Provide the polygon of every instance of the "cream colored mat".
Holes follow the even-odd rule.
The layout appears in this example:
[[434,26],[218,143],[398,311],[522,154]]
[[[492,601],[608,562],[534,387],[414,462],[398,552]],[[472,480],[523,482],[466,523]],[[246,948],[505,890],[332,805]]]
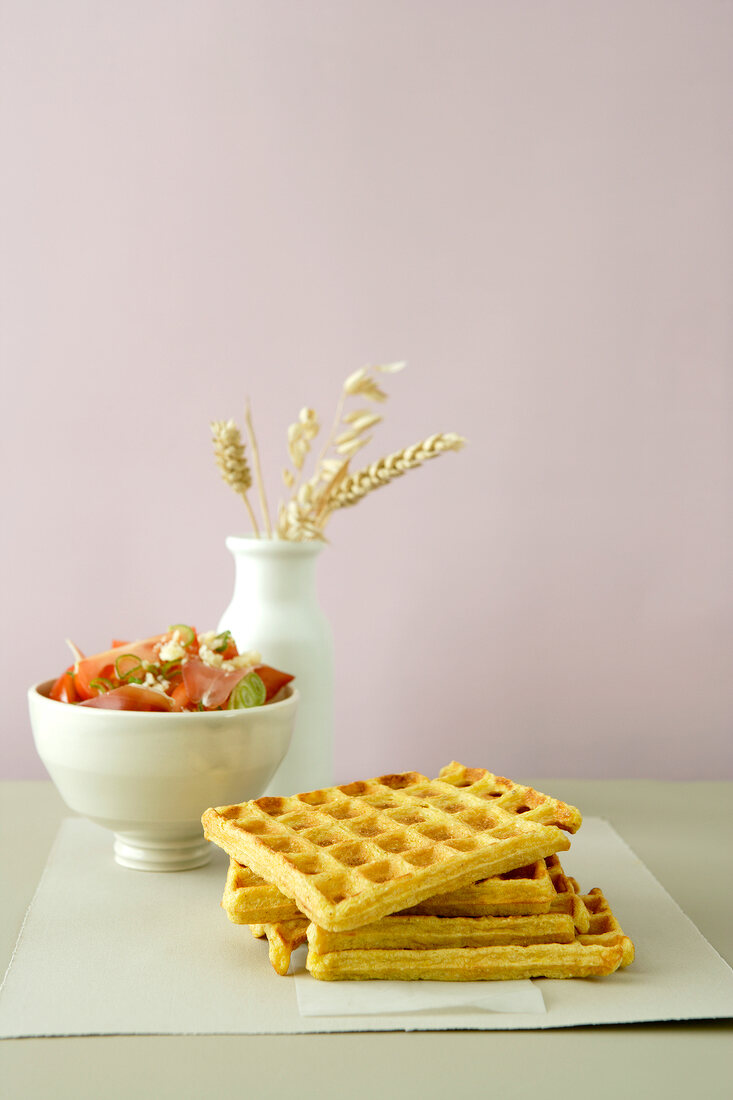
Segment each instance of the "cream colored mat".
[[[488,1011],[480,1003],[448,1009],[382,1002],[377,1009],[366,1001],[382,983],[316,983],[306,974],[293,979],[276,976],[270,965],[267,950],[246,928],[231,924],[219,906],[228,859],[216,849],[212,863],[201,870],[171,874],[154,874],[126,870],[113,863],[111,834],[81,819],[67,819],[62,825],[26,921],[0,996],[0,1036],[127,1034],[241,1034],[468,1029],[483,1030],[564,1027],[577,1025],[733,1016],[733,973],[607,822],[587,818],[562,863],[585,890],[600,885],[621,925],[636,945],[636,961],[626,970],[600,979],[538,982],[547,1012]],[[301,1015],[297,1001],[306,982],[319,987],[317,1016]],[[468,983],[473,994],[488,995],[487,983]],[[426,997],[433,997],[435,983],[426,983]]]

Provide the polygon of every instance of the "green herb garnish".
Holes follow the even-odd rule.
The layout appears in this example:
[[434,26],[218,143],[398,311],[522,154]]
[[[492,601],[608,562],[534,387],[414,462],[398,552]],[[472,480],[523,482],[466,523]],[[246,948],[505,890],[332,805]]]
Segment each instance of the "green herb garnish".
[[195,632],[192,627],[184,624],[175,624],[169,627],[169,630],[172,636],[177,631],[184,647],[187,647],[191,645],[195,642],[196,638]]
[[115,683],[112,680],[102,677],[91,679],[88,685],[100,694],[112,690],[116,687]]
[[264,683],[257,673],[252,671],[236,684],[227,703],[227,709],[241,709],[259,706],[264,704],[266,700],[266,688]]

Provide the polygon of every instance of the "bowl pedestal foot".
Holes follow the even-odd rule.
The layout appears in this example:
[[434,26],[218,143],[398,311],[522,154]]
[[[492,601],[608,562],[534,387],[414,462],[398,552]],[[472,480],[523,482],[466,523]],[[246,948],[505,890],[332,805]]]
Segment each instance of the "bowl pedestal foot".
[[116,832],[114,842],[114,856],[117,863],[124,867],[137,870],[164,872],[193,869],[207,864],[212,857],[212,845],[200,835],[188,838],[160,839],[144,836],[139,833],[122,833]]

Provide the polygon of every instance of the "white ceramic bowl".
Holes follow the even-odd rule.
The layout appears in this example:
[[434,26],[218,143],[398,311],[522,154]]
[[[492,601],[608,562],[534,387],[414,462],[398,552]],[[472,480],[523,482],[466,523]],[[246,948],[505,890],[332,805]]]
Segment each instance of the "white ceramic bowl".
[[201,815],[208,807],[242,802],[261,795],[287,752],[292,735],[299,695],[292,687],[284,700],[259,707],[227,711],[163,713],[115,711],[60,703],[48,698],[52,680],[32,686],[28,693],[31,724],[37,751],[67,806],[115,833],[114,852],[117,862],[133,869],[160,871],[185,870],[205,864],[211,856],[211,845],[202,836]]

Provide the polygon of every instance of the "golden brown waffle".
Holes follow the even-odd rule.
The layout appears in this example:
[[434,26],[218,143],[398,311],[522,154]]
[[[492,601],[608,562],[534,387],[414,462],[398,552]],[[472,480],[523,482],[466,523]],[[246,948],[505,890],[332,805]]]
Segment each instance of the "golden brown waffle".
[[471,791],[474,795],[501,807],[509,812],[522,815],[525,820],[558,827],[575,834],[582,822],[582,816],[577,808],[555,799],[532,788],[518,784],[504,777],[497,776],[481,768],[469,768],[454,761],[440,770],[439,779],[454,786]]
[[234,859],[230,859],[221,905],[231,922],[239,924],[260,925],[295,919],[303,916],[295,902],[288,898],[275,886],[267,882],[247,867],[243,866]]
[[[532,865],[486,879],[457,891],[428,899],[408,911],[428,915],[524,915],[549,911],[550,902],[554,912],[575,912],[580,922],[576,927],[587,931],[588,917],[576,895],[572,902],[568,895],[561,899],[558,894],[579,893],[577,885],[564,876],[557,857],[553,856]],[[296,904],[250,869],[231,859],[221,905],[233,923],[272,922],[295,919],[302,915]],[[468,769],[454,762],[442,770],[458,785],[470,775],[472,783],[485,778],[491,773],[477,769]],[[577,810],[533,790],[532,797],[558,808],[555,817],[560,821],[581,820]],[[502,808],[516,807],[519,813],[523,808],[521,802],[509,800]],[[499,783],[508,784],[516,790],[531,790],[493,777]]]
[[622,952],[621,966],[628,966],[634,960],[634,944],[623,932],[600,888],[594,888],[586,895],[581,896],[590,915],[590,926],[587,934],[578,934],[575,939],[584,946],[600,946],[608,948],[619,948]]
[[409,914],[443,916],[499,916],[528,915],[548,912],[556,894],[544,858],[527,867],[519,868],[490,877],[449,893],[437,894],[404,911]]
[[[590,913],[578,891],[577,883],[563,872],[557,856],[550,856],[529,868],[507,873],[452,893],[428,899],[421,904],[351,933],[329,933],[318,929],[322,936],[368,935],[405,916],[432,915],[435,920],[445,917],[464,918],[463,925],[467,930],[484,934],[491,929],[495,938],[485,940],[485,944],[544,942],[571,942],[574,930],[585,933],[589,931]],[[305,941],[305,930],[310,922],[273,886],[276,901],[292,906],[295,916],[268,923],[249,924],[254,936],[269,939],[271,963],[279,974],[288,973],[291,951]],[[236,888],[232,886],[243,877],[242,891],[246,896],[250,876],[260,884],[250,888],[260,895],[265,883],[231,859],[227,882],[236,903]],[[439,921],[435,927],[441,926],[454,937],[462,926],[460,920]],[[541,887],[542,910],[534,909],[540,903],[532,890]],[[516,923],[495,915],[497,909],[505,916],[507,909]],[[401,926],[418,932],[422,925],[405,923]],[[403,942],[377,945],[383,947],[410,946]],[[468,898],[463,912],[455,899]],[[506,898],[525,896],[513,906]],[[317,940],[316,951],[324,952],[323,940]],[[533,936],[532,940],[519,938],[522,933]],[[494,917],[482,924],[478,917]],[[359,941],[360,948],[369,945]],[[495,905],[497,896],[503,899]],[[234,923],[244,923],[237,917]],[[240,870],[248,873],[240,877]]]
[[507,945],[516,946],[543,943],[572,943],[576,937],[571,915],[549,913],[533,916],[511,917],[441,917],[437,916],[391,915],[362,928],[346,932],[329,932],[311,924],[308,933],[309,947],[318,954],[343,951],[383,949],[421,950],[435,948],[462,948]]
[[335,931],[356,928],[438,893],[444,893],[569,848],[569,841],[558,828],[541,825],[503,810],[470,791],[412,772],[281,798],[263,798],[239,805],[206,810],[202,818],[205,835],[235,859],[279,888],[317,925]]
[[545,862],[555,892],[550,907],[550,911],[556,913],[564,913],[572,915],[575,927],[578,932],[584,933],[589,931],[590,915],[576,880],[568,876],[564,872],[557,856],[548,856]]
[[454,918],[407,916],[396,914],[351,932],[332,933],[318,928],[305,918],[269,924],[252,924],[250,929],[254,937],[268,939],[270,963],[281,977],[288,973],[292,951],[307,941],[308,928],[315,937],[312,946],[317,953],[325,953],[329,951],[378,948],[415,949],[422,947],[472,947],[506,944],[555,943],[571,943],[575,937],[571,915],[544,914],[527,917],[482,917]]
[[[428,945],[409,948],[377,947],[319,950],[320,945],[332,946],[347,943],[342,934],[325,941],[320,930],[311,925],[308,931],[309,948],[306,967],[318,980],[427,980],[450,981],[501,980],[528,978],[568,978],[606,975],[632,962],[634,954],[633,944],[622,932],[600,890],[595,889],[583,898],[591,914],[591,930],[587,935],[576,934],[572,942],[510,945],[444,947]],[[390,917],[390,921],[405,919]]]
[[[551,912],[572,914],[578,931],[588,931],[589,916],[575,880],[565,875],[558,858],[555,854],[533,864],[483,880],[447,894],[439,894],[403,911],[407,914],[446,916],[517,916]],[[268,883],[249,869],[230,859],[221,905],[233,923],[251,925],[293,920],[303,916],[295,903],[289,899],[276,887]]]
[[273,923],[259,924],[254,924],[249,927],[256,938],[267,938],[269,949],[269,959],[276,972],[283,977],[288,971],[292,952],[298,947],[306,942],[306,935],[309,924],[307,918],[301,917],[297,919]]
[[[268,939],[270,963],[279,975],[288,973],[292,951],[309,939],[311,949],[317,956],[344,950],[377,950],[459,948],[490,946],[527,946],[531,944],[569,944],[575,942],[587,947],[621,948],[620,966],[627,966],[633,959],[633,943],[623,933],[600,890],[594,889],[587,895],[572,895],[582,908],[585,934],[578,934],[571,911],[520,917],[447,918],[410,916],[403,914],[391,915],[363,928],[349,932],[331,933],[310,924],[306,918],[249,926],[254,936]],[[576,953],[568,955],[563,962],[574,965],[593,956]],[[552,959],[547,960],[558,964],[564,960],[559,955]]]
[[[557,901],[556,887],[548,871],[545,860],[539,860],[530,866],[501,874],[446,894],[435,895],[406,912],[427,915],[454,916],[525,915],[548,912]],[[241,924],[268,923],[294,919],[302,915],[296,904],[286,897],[278,888],[267,883],[249,869],[230,859],[221,905],[232,922]],[[565,905],[559,905],[555,911],[562,912],[572,911]]]
[[[572,894],[558,895],[559,900],[565,896],[577,902],[584,916],[581,935],[571,906],[548,913],[516,917],[458,917],[418,916],[399,913],[350,932],[330,933],[311,924],[309,937],[312,950],[317,954],[356,949],[411,949],[447,947],[516,946],[544,943],[566,944],[575,941],[585,946],[622,947],[622,967],[633,960],[633,944],[623,934],[600,891],[594,888],[588,895]],[[250,925],[253,936],[268,939],[270,962],[278,974],[287,975],[292,951],[305,942],[310,921],[302,916],[292,920]],[[570,883],[575,881],[560,873],[559,877]]]
[[529,868],[523,868],[484,880],[447,895],[437,895],[405,911],[412,914],[444,916],[517,916],[545,913],[570,914],[577,932],[587,932],[589,927],[589,914],[576,881],[565,875],[557,855],[551,855]]

